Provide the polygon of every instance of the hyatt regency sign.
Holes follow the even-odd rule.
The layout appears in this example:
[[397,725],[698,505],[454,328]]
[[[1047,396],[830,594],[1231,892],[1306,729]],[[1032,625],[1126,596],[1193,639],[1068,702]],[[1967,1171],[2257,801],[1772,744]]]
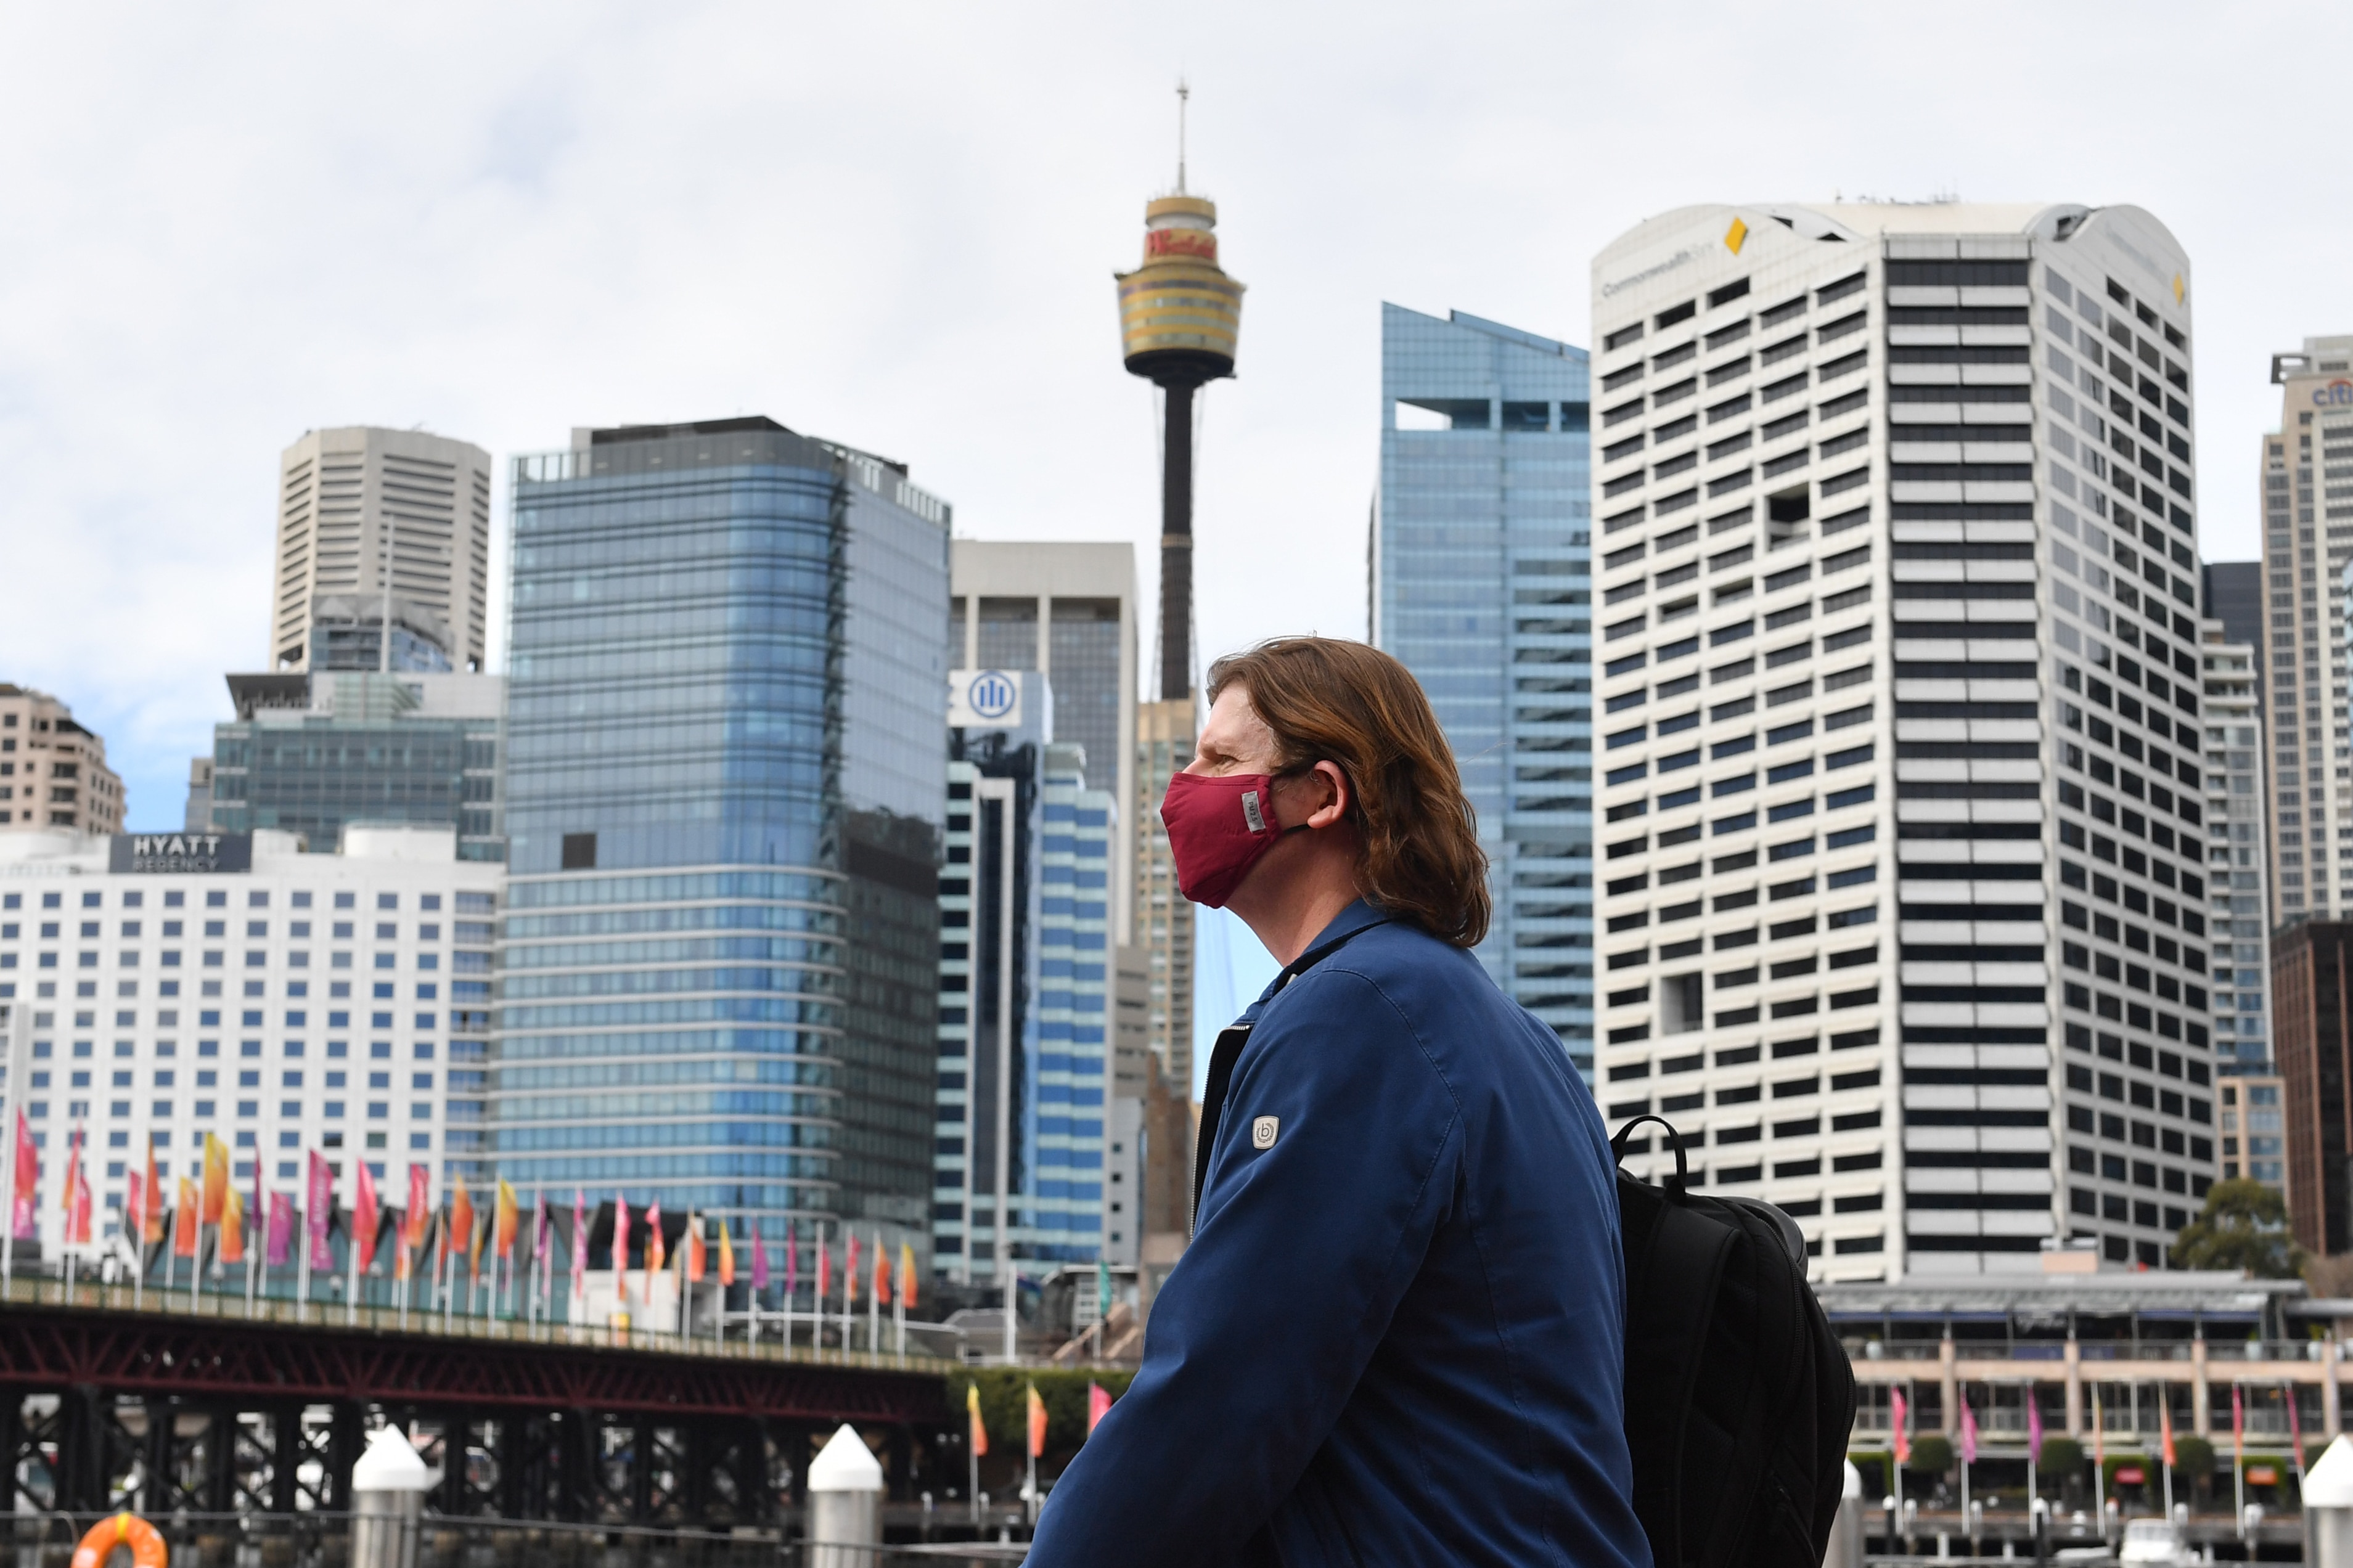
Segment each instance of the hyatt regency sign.
[[111,839],[110,870],[118,873],[150,874],[191,874],[250,871],[252,840],[249,834],[178,833],[114,835]]

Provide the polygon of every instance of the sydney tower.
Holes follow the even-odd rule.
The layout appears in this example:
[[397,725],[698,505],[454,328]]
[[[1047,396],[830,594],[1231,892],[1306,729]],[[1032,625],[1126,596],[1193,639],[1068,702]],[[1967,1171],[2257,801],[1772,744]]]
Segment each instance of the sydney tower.
[[1165,393],[1162,567],[1160,619],[1161,696],[1164,700],[1186,700],[1191,693],[1191,650],[1193,406],[1195,391],[1208,381],[1233,375],[1243,285],[1229,278],[1219,265],[1215,204],[1187,192],[1181,133],[1176,193],[1148,202],[1143,262],[1134,271],[1117,275],[1124,361],[1129,373],[1152,380]]

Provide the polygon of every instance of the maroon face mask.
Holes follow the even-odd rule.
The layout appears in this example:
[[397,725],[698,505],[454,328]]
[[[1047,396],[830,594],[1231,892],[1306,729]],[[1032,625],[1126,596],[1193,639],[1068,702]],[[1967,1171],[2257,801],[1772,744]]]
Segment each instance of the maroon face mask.
[[1271,791],[1276,774],[1202,775],[1179,773],[1172,777],[1159,814],[1166,830],[1181,894],[1189,900],[1213,909],[1223,907],[1259,859],[1288,831],[1298,831],[1306,825],[1286,830],[1275,822]]

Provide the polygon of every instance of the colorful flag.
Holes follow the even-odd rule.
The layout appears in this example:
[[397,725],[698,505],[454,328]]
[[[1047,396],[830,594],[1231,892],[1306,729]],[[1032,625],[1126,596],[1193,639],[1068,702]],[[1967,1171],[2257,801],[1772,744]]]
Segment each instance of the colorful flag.
[[754,1291],[765,1291],[771,1281],[770,1268],[762,1232],[755,1219],[750,1225],[752,1283]]
[[1031,1458],[1041,1457],[1045,1453],[1049,1414],[1032,1381],[1027,1386],[1028,1453]]
[[1112,1407],[1112,1397],[1105,1388],[1091,1381],[1088,1386],[1088,1412],[1087,1431],[1090,1437]]
[[2169,1469],[2177,1466],[2175,1440],[2170,1418],[2169,1403],[2165,1386],[2159,1384],[2158,1390],[2161,1438],[2161,1456],[2163,1464]]
[[425,1243],[432,1213],[429,1167],[412,1163],[408,1168],[408,1202],[404,1220],[406,1243],[413,1252],[421,1250]]
[[177,1200],[174,1216],[173,1252],[175,1258],[195,1258],[199,1255],[200,1202],[196,1184],[185,1176],[178,1179]]
[[334,1177],[327,1161],[314,1150],[309,1155],[308,1206],[304,1216],[310,1266],[314,1271],[332,1272],[331,1227],[334,1202]]
[[2234,1465],[2243,1464],[2243,1408],[2240,1385],[2234,1383],[2232,1391],[2232,1416]]
[[2028,1444],[2030,1457],[2039,1464],[2043,1443],[2043,1427],[2039,1410],[2039,1403],[2031,1385],[2027,1391]]
[[706,1249],[701,1218],[690,1209],[683,1236],[682,1266],[689,1282],[700,1282],[706,1275]]
[[151,1138],[145,1163],[144,1207],[138,1210],[142,1217],[142,1239],[150,1244],[164,1240],[163,1223],[164,1197],[158,1173]]
[[625,1195],[617,1193],[615,1213],[610,1248],[611,1267],[616,1275],[622,1298],[626,1300],[626,1272],[628,1268],[629,1217]]
[[202,1166],[202,1218],[205,1224],[216,1224],[220,1221],[229,1184],[229,1167],[227,1146],[215,1134],[207,1132],[204,1139]]
[[218,1256],[221,1263],[233,1264],[245,1262],[244,1206],[242,1195],[231,1184],[225,1193],[219,1228]]
[[860,1256],[859,1240],[853,1229],[846,1238],[844,1291],[844,1307],[853,1306],[857,1299],[857,1287]]
[[575,1187],[570,1249],[572,1300],[585,1301],[585,1279],[588,1233],[585,1207],[585,1195],[580,1188]]
[[125,1237],[136,1247],[142,1247],[146,1240],[141,1220],[144,1199],[143,1176],[139,1170],[128,1172],[126,1201],[122,1228]]
[[830,1247],[821,1241],[815,1250],[815,1292],[818,1308],[821,1310],[830,1289]]
[[911,1310],[917,1305],[917,1286],[913,1252],[910,1244],[902,1242],[901,1248],[898,1285],[899,1304]]
[[873,1243],[873,1265],[872,1300],[878,1305],[886,1306],[892,1303],[892,1271],[889,1258],[878,1235]]
[[406,1283],[411,1279],[412,1269],[411,1258],[412,1251],[404,1215],[404,1224],[396,1228],[393,1279],[396,1283]]
[[375,1259],[380,1219],[378,1200],[372,1174],[366,1162],[363,1160],[356,1164],[353,1230],[351,1244],[356,1248],[357,1268],[360,1273],[369,1272]]
[[[968,1440],[972,1455],[976,1457],[987,1456],[988,1450],[988,1441],[981,1409],[980,1398],[976,1383],[967,1384]],[[821,1249],[818,1257],[822,1260],[824,1254]]]
[[15,1239],[32,1239],[37,1235],[37,1206],[39,1162],[37,1150],[27,1127],[24,1112],[20,1108],[16,1117],[16,1160],[12,1224]]
[[729,1225],[723,1219],[718,1229],[718,1277],[723,1287],[732,1287],[736,1278],[736,1268]]
[[294,1206],[290,1194],[274,1191],[269,1193],[266,1217],[265,1264],[270,1268],[282,1268],[290,1261],[294,1222]]
[[77,1157],[69,1174],[75,1196],[68,1213],[65,1241],[71,1245],[88,1245],[91,1239],[93,1194],[81,1162]]
[[1910,1458],[1911,1447],[1908,1433],[1907,1408],[1905,1395],[1901,1388],[1892,1388],[1890,1392],[1892,1426],[1894,1458],[1899,1464],[1907,1463]]
[[60,1184],[60,1214],[70,1215],[75,1199],[76,1175],[80,1164],[83,1129],[78,1124],[70,1135],[65,1181]]
[[514,1191],[504,1178],[501,1177],[497,1184],[494,1212],[495,1256],[501,1259],[512,1259],[520,1223],[519,1204]]
[[454,1174],[449,1202],[448,1236],[445,1247],[456,1249],[459,1257],[470,1260],[474,1254],[476,1215],[463,1174]]
[[649,1203],[646,1213],[647,1240],[645,1249],[645,1271],[649,1278],[661,1271],[667,1259],[666,1245],[662,1228],[659,1199]]
[[1977,1458],[1978,1427],[1974,1417],[1973,1407],[1964,1397],[1961,1416],[1961,1455],[1964,1465],[1973,1464]]

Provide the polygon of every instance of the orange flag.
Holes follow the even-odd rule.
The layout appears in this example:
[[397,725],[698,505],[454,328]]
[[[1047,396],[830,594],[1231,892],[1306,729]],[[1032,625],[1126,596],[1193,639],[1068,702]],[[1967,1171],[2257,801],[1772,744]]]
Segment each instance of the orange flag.
[[912,1246],[902,1242],[898,1283],[899,1300],[902,1307],[913,1310],[917,1304],[917,1288],[914,1260]]
[[241,1263],[245,1258],[245,1244],[243,1227],[243,1199],[233,1184],[225,1193],[219,1233],[219,1259],[226,1264]]
[[874,1245],[873,1300],[877,1305],[887,1306],[892,1302],[892,1271],[888,1255],[878,1237]]
[[1047,1410],[1033,1383],[1028,1384],[1027,1404],[1029,1454],[1032,1457],[1041,1457],[1045,1453],[1048,1425]]
[[988,1441],[976,1383],[967,1384],[968,1442],[972,1455],[978,1457],[986,1456],[988,1451]]
[[689,1211],[684,1236],[683,1267],[689,1282],[700,1282],[707,1272],[707,1255],[701,1217]]
[[476,1221],[475,1212],[462,1174],[456,1174],[450,1202],[449,1217],[444,1247],[456,1248],[462,1258],[471,1254]]
[[200,1199],[196,1184],[185,1176],[178,1179],[178,1199],[175,1211],[173,1252],[174,1257],[195,1258],[198,1256],[201,1218]]
[[649,1278],[649,1290],[650,1290],[650,1277],[661,1271],[667,1259],[666,1245],[661,1225],[659,1205],[658,1199],[649,1205],[645,1220],[648,1234],[645,1250],[645,1270]]
[[735,1279],[735,1264],[729,1226],[723,1220],[718,1231],[718,1274],[722,1286],[732,1286]]
[[860,1255],[860,1240],[853,1229],[847,1237],[845,1258],[844,1306],[855,1305]]

